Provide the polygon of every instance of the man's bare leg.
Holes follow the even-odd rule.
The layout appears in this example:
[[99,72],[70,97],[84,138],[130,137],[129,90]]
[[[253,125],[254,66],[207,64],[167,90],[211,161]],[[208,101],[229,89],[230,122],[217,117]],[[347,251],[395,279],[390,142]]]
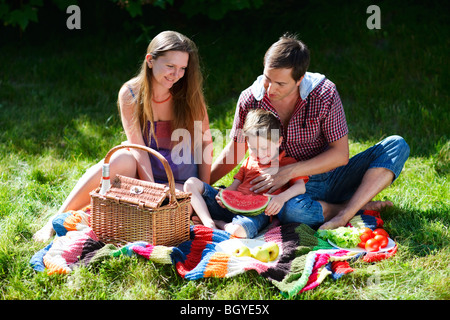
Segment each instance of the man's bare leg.
[[318,201],[322,204],[324,218],[326,222],[319,229],[334,229],[346,225],[360,209],[373,210],[379,210],[387,206],[391,206],[393,204],[389,201],[379,201],[371,202],[372,199],[380,192],[392,183],[394,175],[390,170],[383,168],[370,168],[365,174],[360,185],[350,200],[345,204],[330,204],[322,201]]
[[392,205],[394,204],[390,201],[371,201],[365,205],[360,209],[365,210],[371,210],[378,211],[386,207],[394,206]]

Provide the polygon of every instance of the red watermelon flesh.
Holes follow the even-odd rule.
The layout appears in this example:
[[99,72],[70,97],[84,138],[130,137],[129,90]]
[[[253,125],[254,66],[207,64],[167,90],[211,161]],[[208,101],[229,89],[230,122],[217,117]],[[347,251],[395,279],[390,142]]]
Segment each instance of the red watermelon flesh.
[[222,190],[220,193],[220,198],[225,207],[232,212],[237,214],[251,216],[255,216],[263,213],[268,204],[270,200],[269,196],[262,195],[244,194],[238,191],[226,190]]

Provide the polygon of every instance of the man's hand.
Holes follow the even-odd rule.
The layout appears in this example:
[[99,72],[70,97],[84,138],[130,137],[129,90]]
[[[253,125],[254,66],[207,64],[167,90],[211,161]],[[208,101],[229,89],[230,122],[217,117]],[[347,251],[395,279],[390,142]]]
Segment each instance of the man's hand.
[[278,168],[270,168],[263,170],[260,176],[252,180],[251,183],[253,186],[249,189],[256,193],[265,192],[269,194],[277,190],[284,185],[289,182],[292,177],[291,176],[293,165],[289,165]]

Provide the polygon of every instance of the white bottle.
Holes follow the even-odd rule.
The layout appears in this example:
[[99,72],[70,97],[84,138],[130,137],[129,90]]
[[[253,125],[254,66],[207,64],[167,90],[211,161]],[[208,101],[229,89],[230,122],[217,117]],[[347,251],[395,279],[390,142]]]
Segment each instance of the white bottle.
[[104,195],[110,188],[110,165],[108,164],[103,164],[102,169],[102,179],[101,184],[100,195]]

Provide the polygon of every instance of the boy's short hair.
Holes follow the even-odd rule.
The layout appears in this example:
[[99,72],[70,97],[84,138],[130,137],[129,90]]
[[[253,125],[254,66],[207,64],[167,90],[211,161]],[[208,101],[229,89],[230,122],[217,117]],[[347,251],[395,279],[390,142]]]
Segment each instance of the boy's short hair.
[[288,34],[286,33],[266,51],[264,58],[264,66],[269,68],[280,69],[284,68],[288,69],[292,69],[292,78],[296,81],[300,80],[303,75],[305,74],[309,66],[310,60],[310,55],[309,50],[303,42],[297,39],[297,36]]
[[260,136],[277,143],[278,139],[279,141],[281,127],[280,123],[278,119],[272,112],[262,109],[253,109],[248,112],[243,128],[243,133],[245,137],[252,136]]

